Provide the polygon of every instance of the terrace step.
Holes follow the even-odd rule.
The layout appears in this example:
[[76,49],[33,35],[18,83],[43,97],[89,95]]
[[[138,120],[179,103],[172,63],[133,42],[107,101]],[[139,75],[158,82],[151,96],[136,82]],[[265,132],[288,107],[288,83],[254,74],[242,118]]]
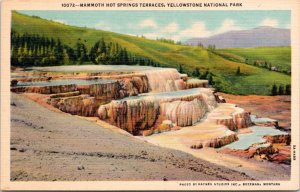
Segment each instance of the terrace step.
[[72,91],[74,92],[69,92],[63,93],[53,94],[49,96],[52,100],[52,98],[56,98],[67,97],[76,96],[80,95],[80,92],[78,91]]

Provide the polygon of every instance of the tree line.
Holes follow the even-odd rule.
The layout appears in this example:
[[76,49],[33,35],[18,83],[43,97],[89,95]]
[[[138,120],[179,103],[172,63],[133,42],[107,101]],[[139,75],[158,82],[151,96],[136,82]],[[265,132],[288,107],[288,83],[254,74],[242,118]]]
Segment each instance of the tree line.
[[275,71],[287,74],[287,75],[291,75],[291,71],[280,69],[280,67],[272,65],[272,63],[264,60],[260,60],[248,58],[245,58],[245,64],[252,65],[258,67],[264,68],[269,70],[271,71]]
[[208,80],[208,82],[210,85],[214,85],[215,84],[213,78],[214,74],[213,73],[209,71],[209,68],[205,70],[205,72],[203,73],[201,72],[199,67],[194,68],[191,72],[185,69],[184,69],[182,65],[179,65],[177,69],[179,73],[184,73],[189,74],[187,75],[198,79],[204,79]]
[[77,64],[90,63],[107,65],[111,64],[116,65],[139,65],[159,67],[160,64],[148,58],[132,54],[127,51],[128,50],[117,43],[105,41],[103,38],[98,41],[88,50],[85,41],[78,38],[77,41],[73,47],[68,45],[63,44],[59,38],[58,39],[50,38],[34,34],[20,34],[12,31],[11,38],[11,66],[20,66],[24,67],[31,66],[45,66],[58,65]]
[[52,38],[48,38],[37,35],[33,35],[25,34],[21,35],[12,31],[11,38],[11,64],[14,66],[29,66],[50,65],[55,63],[58,64],[62,64],[64,57],[63,53],[64,47],[59,39],[56,40]]
[[286,86],[282,85],[279,85],[279,86],[274,83],[271,90],[271,94],[272,96],[281,95],[291,95],[291,86],[290,84],[284,85]]
[[182,45],[182,42],[180,41],[174,41],[173,39],[161,38],[156,38],[156,40],[162,42],[172,44]]

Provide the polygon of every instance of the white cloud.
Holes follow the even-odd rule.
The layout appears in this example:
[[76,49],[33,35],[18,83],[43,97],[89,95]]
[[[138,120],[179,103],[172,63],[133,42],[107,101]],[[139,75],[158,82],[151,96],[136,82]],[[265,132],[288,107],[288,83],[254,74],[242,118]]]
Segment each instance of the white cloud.
[[66,24],[66,21],[65,20],[55,19],[57,20],[52,20],[59,23]]
[[176,33],[178,30],[178,24],[175,22],[173,22],[167,25],[163,28],[162,27],[161,33],[168,33],[166,34]]
[[225,19],[222,23],[220,27],[214,30],[208,30],[205,23],[202,21],[198,21],[194,23],[193,23],[191,27],[184,30],[179,33],[181,38],[182,40],[182,38],[201,37],[207,37],[218,34],[234,30],[241,30],[242,28],[238,26],[237,25],[235,20],[229,19]]
[[143,36],[149,39],[156,39],[157,37],[161,37],[161,34],[154,32],[152,33],[148,33],[142,34]]
[[181,41],[181,36],[177,35],[173,35],[167,38],[174,40],[175,42],[180,41]]
[[150,19],[146,19],[144,20],[140,23],[141,28],[142,27],[147,28],[157,28],[157,24],[154,20]]
[[110,31],[111,29],[111,27],[109,25],[102,21],[98,22],[95,26],[96,29],[98,29]]
[[[178,41],[190,38],[208,37],[214,35],[234,30],[242,30],[242,28],[238,26],[235,20],[231,19],[224,19],[222,23],[217,29],[211,30],[208,29],[205,22],[203,21],[195,21],[192,25],[187,28],[183,29],[180,30],[180,29],[179,25],[175,22],[170,23],[166,25],[160,29],[155,30],[155,31],[143,34],[146,38],[153,39],[164,37],[164,38],[173,39],[174,41]],[[148,24],[150,23],[148,20]],[[157,27],[156,22],[155,25]]]
[[220,28],[215,31],[214,34],[217,34],[226,32],[234,30],[241,30],[241,28],[236,25],[236,21],[231,19],[225,19],[222,24]]
[[187,38],[190,37],[206,37],[211,35],[211,31],[210,33],[206,28],[205,23],[201,21],[200,21],[193,23],[191,27],[184,30],[179,33],[180,36],[183,37]]
[[[157,29],[156,31],[143,34],[146,38],[153,39],[160,38],[162,37],[175,40],[179,40],[180,39],[178,35],[177,34],[179,27],[177,23],[173,22],[166,25],[162,28],[161,29]],[[156,25],[155,25],[156,27],[158,26]]]
[[260,26],[264,26],[277,27],[278,25],[278,20],[270,18],[267,18],[263,20],[260,24]]

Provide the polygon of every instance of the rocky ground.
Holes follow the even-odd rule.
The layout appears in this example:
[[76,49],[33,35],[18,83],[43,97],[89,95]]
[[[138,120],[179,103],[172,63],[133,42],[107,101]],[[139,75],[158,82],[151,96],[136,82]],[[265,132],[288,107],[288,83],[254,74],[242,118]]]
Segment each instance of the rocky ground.
[[186,153],[171,149],[162,148],[137,139],[127,134],[122,134],[112,129],[104,128],[97,124],[84,119],[64,113],[47,109],[39,104],[20,95],[12,93],[11,104],[11,180],[16,181],[71,181],[75,180],[79,181],[104,180],[134,180],[136,181],[147,180],[250,180],[255,179],[244,173],[211,163]]
[[279,124],[280,127],[287,131],[290,131],[291,127],[291,96],[262,96],[254,95],[244,96],[227,94],[223,93],[218,93],[221,95],[225,98],[227,103],[233,103],[237,104],[237,106],[242,108],[258,116],[259,117],[266,117],[278,120]]

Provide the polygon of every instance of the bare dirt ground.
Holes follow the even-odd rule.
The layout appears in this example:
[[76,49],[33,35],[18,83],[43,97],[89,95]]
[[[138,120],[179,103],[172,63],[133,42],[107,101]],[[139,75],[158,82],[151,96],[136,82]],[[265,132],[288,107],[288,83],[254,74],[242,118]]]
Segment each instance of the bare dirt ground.
[[226,99],[226,102],[231,103],[237,104],[239,107],[243,108],[251,113],[260,117],[266,117],[278,120],[279,124],[279,126],[287,131],[291,129],[291,96],[262,96],[254,95],[244,96],[227,94],[223,93],[218,93],[221,95]]
[[104,128],[93,122],[64,113],[50,110],[27,98],[20,95],[12,94],[11,101],[11,180],[16,181],[85,181],[122,180],[126,181],[133,180],[137,181],[146,180],[247,180],[254,179],[244,173],[232,170],[223,166],[220,166],[195,157],[189,154],[172,149],[168,149],[156,146],[137,139],[129,135],[122,134],[112,129]]

